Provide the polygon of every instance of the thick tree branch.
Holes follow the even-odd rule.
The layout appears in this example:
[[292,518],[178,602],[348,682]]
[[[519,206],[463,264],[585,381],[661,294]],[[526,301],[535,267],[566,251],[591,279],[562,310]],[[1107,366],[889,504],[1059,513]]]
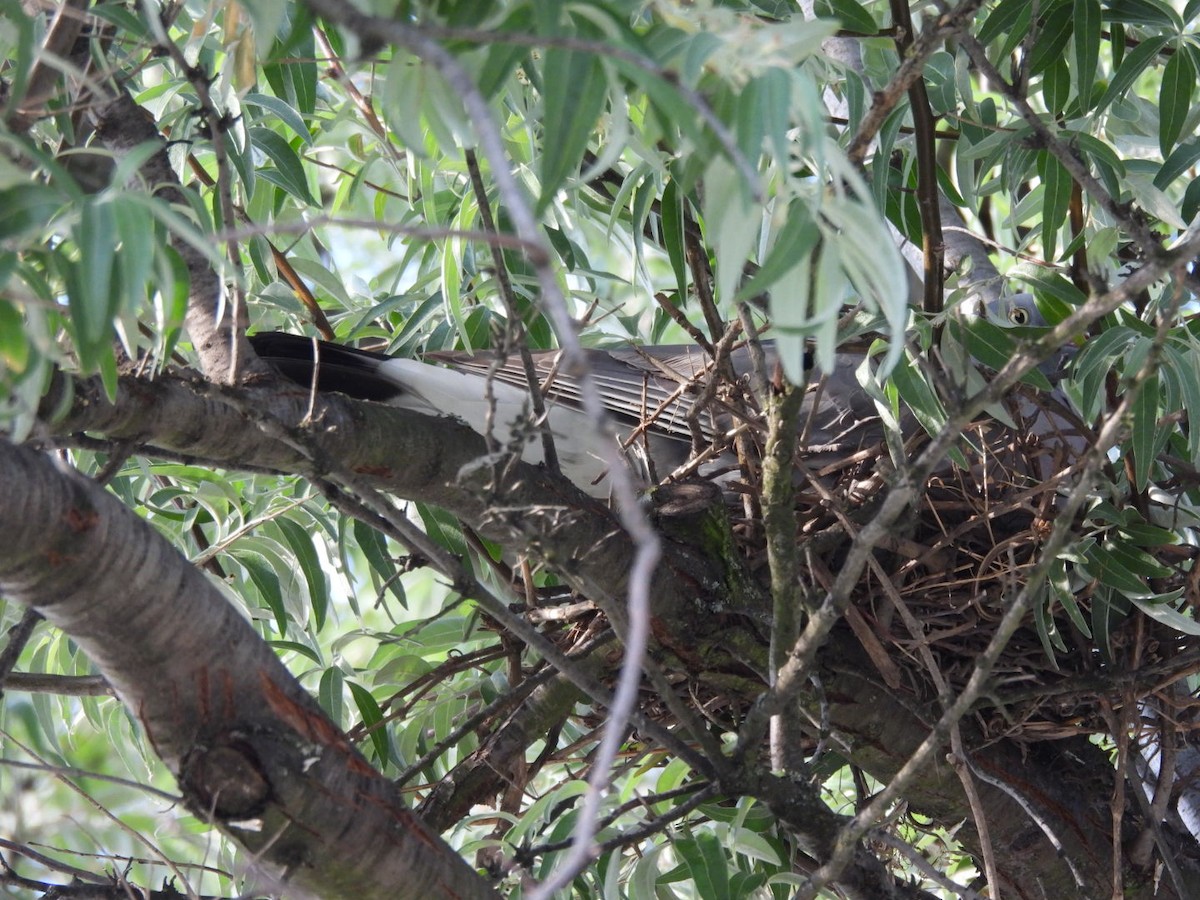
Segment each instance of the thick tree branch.
[[31,450],[0,442],[0,490],[7,499],[0,514],[0,592],[22,604],[39,610],[84,649],[145,729],[151,743],[176,776],[189,806],[277,870],[283,879],[325,897],[488,897],[493,893],[441,839],[404,806],[396,789],[369,766],[220,591],[156,532],[98,486]]

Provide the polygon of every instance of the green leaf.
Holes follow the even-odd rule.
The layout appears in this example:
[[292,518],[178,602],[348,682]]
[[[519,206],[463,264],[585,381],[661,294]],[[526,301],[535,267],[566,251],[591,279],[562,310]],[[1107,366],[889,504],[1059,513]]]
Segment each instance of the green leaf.
[[1074,26],[1074,10],[1072,4],[1065,3],[1051,9],[1044,17],[1041,28],[1033,47],[1029,62],[1029,70],[1031,75],[1041,74],[1055,61],[1064,57],[1067,44],[1070,39]]
[[267,642],[271,647],[282,650],[294,652],[310,660],[318,666],[323,665],[322,659],[319,653],[311,647],[298,641],[282,640],[275,639]]
[[314,141],[313,137],[303,119],[294,108],[273,96],[253,92],[246,95],[243,101],[244,104],[252,105],[268,111],[274,114],[296,134],[303,139],[305,144],[311,146]]
[[276,184],[307,205],[316,206],[316,202],[309,190],[305,168],[295,151],[285,139],[273,131],[262,127],[253,127],[247,132],[253,144],[270,158],[275,164],[276,170],[261,169],[257,172],[263,178]]
[[1118,537],[1104,544],[1105,549],[1111,554],[1112,559],[1118,563],[1128,572],[1141,578],[1164,578],[1172,575],[1172,570],[1162,564],[1151,555],[1131,542]]
[[1092,420],[1103,408],[1106,396],[1105,383],[1116,362],[1137,338],[1136,333],[1123,325],[1107,329],[1100,334],[1088,340],[1077,355],[1074,364],[1074,377],[1080,387],[1080,394],[1085,404],[1080,411],[1086,421]]
[[369,690],[353,681],[346,681],[360,714],[362,723],[369,731],[369,736],[377,758],[381,764],[387,764],[392,758],[391,748],[387,729],[380,726],[384,719],[382,710]]
[[161,238],[156,232],[153,220],[146,217],[142,208],[129,201],[126,195],[118,195],[113,199],[111,206],[116,226],[116,234],[120,242],[118,261],[120,272],[120,282],[124,289],[123,308],[128,311],[137,311],[145,301],[147,285],[153,272],[158,242]]
[[1183,399],[1183,406],[1187,413],[1187,433],[1189,458],[1195,466],[1200,460],[1200,380],[1195,377],[1194,350],[1190,355],[1169,342],[1162,347],[1164,365],[1163,370],[1163,377],[1176,385]]
[[1082,111],[1086,112],[1091,103],[1093,92],[1092,88],[1097,76],[1102,27],[1101,16],[1101,8],[1099,0],[1074,0],[1074,67],[1071,73],[1076,85],[1076,92]]
[[603,109],[608,96],[607,84],[604,67],[598,58],[590,53],[550,47],[546,49],[543,67],[543,121],[547,132],[542,143],[541,176],[541,194],[538,207],[541,212],[553,202],[555,194],[568,177],[578,172],[583,155],[592,136],[593,128]]
[[957,87],[954,56],[944,51],[938,51],[929,58],[924,69],[924,75],[929,103],[935,115],[942,116],[954,113],[957,108]]
[[1183,24],[1178,14],[1169,5],[1158,0],[1110,0],[1104,11],[1105,18],[1114,22],[1123,22],[1129,24],[1157,26],[1172,30],[1177,33],[1183,31]]
[[1047,580],[1058,600],[1066,611],[1071,621],[1081,634],[1090,639],[1092,635],[1091,630],[1078,604],[1067,573],[1064,561],[1060,558],[1055,560],[1052,565]]
[[[1179,536],[1169,529],[1153,525],[1140,520],[1121,525],[1119,529],[1121,536],[1137,546],[1153,548],[1176,545],[1180,542]],[[1126,511],[1136,514],[1136,510],[1131,510]]]
[[[976,318],[966,323],[962,338],[971,357],[988,368],[999,372],[1019,350],[1015,337],[1027,334],[1037,337],[1048,329],[1030,328],[1008,328],[999,326],[983,318]],[[1051,390],[1052,386],[1044,373],[1035,367],[1023,376],[1022,381],[1043,390]]]
[[343,694],[344,679],[340,670],[335,667],[329,667],[322,673],[318,688],[318,694],[317,698],[320,705],[335,723],[342,725],[345,716]]
[[716,253],[716,298],[719,303],[729,304],[735,296],[741,279],[744,266],[757,240],[761,223],[761,208],[750,200],[749,189],[736,168],[721,154],[711,160],[705,175],[704,225],[706,237]]
[[763,264],[735,296],[738,301],[745,300],[767,292],[783,278],[795,272],[797,262],[808,258],[820,240],[820,232],[803,202],[798,200],[792,203],[782,226],[779,230]]
[[1133,604],[1150,618],[1178,632],[1194,636],[1200,636],[1200,623],[1196,619],[1177,610],[1171,604],[1176,602],[1183,593],[1182,589],[1167,594],[1148,597],[1130,597]]
[[1094,591],[1091,600],[1091,629],[1094,636],[1093,644],[1100,652],[1105,662],[1109,664],[1113,663],[1111,635],[1115,620],[1122,616],[1122,612],[1116,608],[1114,601],[1119,599],[1111,588],[1101,584]]
[[65,196],[58,190],[48,185],[29,183],[21,183],[0,190],[0,240],[13,239],[31,232],[42,232],[66,201]]
[[1095,107],[1094,114],[1098,114],[1119,97],[1124,97],[1134,82],[1156,58],[1159,52],[1168,42],[1168,37],[1158,35],[1146,38],[1127,54],[1114,74],[1106,90]]
[[285,606],[279,578],[266,557],[256,552],[238,549],[231,554],[243,565],[252,582],[258,590],[261,599],[274,615],[278,634],[282,637],[286,637],[289,623],[289,619]]
[[1065,222],[1068,214],[1073,183],[1071,177],[1059,161],[1047,152],[1043,151],[1038,154],[1037,168],[1039,176],[1044,186],[1042,223],[1041,228],[1044,255],[1047,260],[1055,260],[1057,233]]
[[1164,69],[1159,91],[1159,146],[1164,156],[1168,156],[1182,132],[1186,120],[1191,110],[1196,83],[1196,72],[1190,55],[1177,46],[1175,53],[1170,56]]
[[421,518],[424,529],[430,538],[441,546],[458,556],[466,556],[469,550],[466,540],[456,519],[440,508],[424,503],[414,504]]
[[1054,58],[1046,69],[1043,76],[1042,87],[1043,98],[1049,113],[1056,117],[1062,114],[1070,96],[1071,82],[1071,74],[1069,66],[1065,57]]
[[1013,276],[1036,290],[1040,294],[1046,294],[1061,301],[1071,308],[1078,308],[1088,299],[1079,289],[1062,275],[1047,272],[1041,269],[1029,271],[1022,270],[1013,272]]
[[102,4],[93,5],[89,10],[89,14],[108,22],[116,27],[130,38],[135,38],[139,41],[153,41],[144,19],[131,10],[109,4]]
[[[1200,157],[1200,138],[1194,138],[1178,144],[1166,159],[1159,170],[1155,175],[1153,181],[1154,186],[1165,191],[1176,178],[1191,171]],[[1190,221],[1194,216],[1193,212],[1191,216],[1185,209],[1181,214],[1185,221]]]
[[382,583],[393,594],[403,607],[408,608],[401,580],[397,577],[398,572],[388,553],[384,537],[375,529],[355,519],[352,523],[351,530],[354,543],[366,559],[371,569]]
[[16,34],[10,34],[6,42],[13,55],[6,66],[5,75],[9,82],[4,111],[6,118],[10,110],[18,108],[25,95],[28,78],[33,68],[33,56],[40,43],[34,36],[34,16],[26,12],[20,0],[1,0],[0,5],[0,21],[4,22],[7,29],[11,29]]
[[[477,83],[489,100],[501,92],[517,66],[528,54],[528,48],[517,44],[508,43],[499,38],[487,44],[487,52],[484,63],[477,76]],[[521,5],[516,7],[496,29],[497,35],[506,32],[523,35],[534,32],[533,10],[527,5]]]
[[17,375],[24,373],[31,357],[31,347],[25,330],[23,317],[11,303],[0,298],[0,363],[2,367],[0,374],[5,372]]
[[[318,77],[316,45],[306,9],[301,5],[297,11],[294,28],[287,43],[277,41],[272,49],[272,57],[283,62],[266,64],[262,70],[277,97],[293,106],[302,116],[311,116],[315,110]],[[251,9],[262,8],[264,4],[251,4]]]
[[305,579],[312,605],[314,631],[320,632],[325,625],[329,601],[327,579],[314,545],[312,535],[296,521],[285,516],[280,516],[274,520],[300,567]]
[[731,900],[729,877],[730,860],[718,839],[710,833],[702,832],[690,839],[678,839],[673,842],[674,849],[690,874],[690,880],[700,897],[710,900]]
[[818,16],[838,19],[844,29],[866,35],[873,35],[879,30],[878,25],[870,12],[855,0],[822,0],[814,5]]
[[1085,568],[1089,575],[1126,598],[1148,597],[1155,596],[1142,577],[1129,569],[1130,554],[1116,552],[1116,544],[1109,543],[1105,545],[1094,544],[1085,551]]
[[110,202],[89,196],[81,207],[79,220],[71,231],[80,250],[77,274],[69,291],[68,301],[83,369],[89,370],[98,364],[100,355],[108,344],[112,333],[112,321],[119,309],[120,299],[113,285],[116,233],[115,219]]
[[1049,608],[1049,600],[1053,593],[1044,583],[1038,590],[1038,595],[1033,606],[1035,622],[1035,627],[1045,655],[1054,669],[1058,670],[1056,649],[1060,652],[1067,652],[1067,647],[1058,628]]
[[687,297],[687,286],[688,282],[684,228],[684,200],[675,181],[671,178],[663,189],[661,205],[662,240],[674,273],[680,302]]
[[905,358],[893,368],[889,376],[891,381],[896,387],[900,396],[909,407],[918,421],[929,434],[935,435],[944,427],[947,418],[945,410],[936,394],[925,379],[913,360]]
[[1138,492],[1144,492],[1150,479],[1151,469],[1154,463],[1159,397],[1159,375],[1153,374],[1143,384],[1133,402],[1133,416],[1131,440],[1134,466],[1135,486]]
[[979,29],[978,38],[979,42],[986,46],[1002,35],[1016,31],[1024,32],[1025,27],[1018,27],[1019,20],[1029,16],[1031,11],[1031,4],[1026,0],[1001,0],[987,17]]
[[759,79],[751,79],[738,94],[733,106],[733,130],[738,147],[742,154],[753,163],[758,161],[762,153],[763,142],[765,135],[765,123],[764,118],[765,102],[761,95],[763,91],[763,85]]

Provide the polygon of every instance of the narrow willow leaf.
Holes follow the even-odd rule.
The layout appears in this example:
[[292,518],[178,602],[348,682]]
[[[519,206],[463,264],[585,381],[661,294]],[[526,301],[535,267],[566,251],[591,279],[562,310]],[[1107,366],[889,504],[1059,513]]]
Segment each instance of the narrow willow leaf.
[[874,35],[878,30],[878,26],[874,18],[868,10],[854,0],[825,0],[825,2],[816,4],[817,8],[827,5],[828,11],[827,15],[840,21],[844,29],[866,35]]
[[1038,590],[1038,597],[1034,600],[1035,627],[1045,655],[1053,668],[1058,671],[1056,648],[1059,652],[1066,652],[1067,648],[1055,621],[1050,613],[1049,602],[1052,593],[1044,583]]
[[111,206],[120,243],[118,259],[123,296],[116,298],[126,312],[137,312],[145,301],[147,284],[152,275],[158,238],[153,220],[147,217],[141,209],[128,201],[125,195],[119,195],[113,199]]
[[1155,26],[1178,32],[1182,31],[1183,25],[1181,18],[1171,6],[1161,0],[1112,0],[1106,5],[1105,16],[1112,21],[1130,24]]
[[1043,98],[1049,113],[1057,117],[1061,115],[1066,106],[1070,96],[1071,84],[1071,74],[1069,66],[1065,57],[1060,57],[1053,60],[1046,70],[1043,76],[1042,89]]
[[345,715],[343,693],[344,679],[340,670],[335,667],[330,667],[323,672],[318,687],[318,701],[321,706],[334,722],[339,724],[343,723]]
[[51,219],[67,200],[66,196],[56,189],[48,185],[21,183],[0,189],[0,240],[15,238],[27,233],[40,231],[47,226]]
[[1169,155],[1181,133],[1186,119],[1191,110],[1191,101],[1196,87],[1196,73],[1190,54],[1177,47],[1177,52],[1171,55],[1165,66],[1159,92],[1159,145],[1164,157]]
[[[772,68],[759,77],[763,109],[765,136],[779,166],[783,167],[787,165],[793,144],[789,136],[792,123],[789,116],[792,100],[792,77],[790,73],[778,68]],[[858,79],[848,77],[847,83],[859,84]]]
[[1163,565],[1145,550],[1134,545],[1131,541],[1125,540],[1122,534],[1110,541],[1106,542],[1104,546],[1114,560],[1126,571],[1140,578],[1164,578],[1171,575],[1171,569]]
[[[745,300],[771,290],[780,280],[793,275],[798,261],[808,259],[820,238],[820,232],[808,211],[804,202],[797,200],[790,205],[785,221],[775,236],[774,242],[761,267],[738,293],[736,300]],[[798,307],[794,304],[786,304],[789,315],[788,322],[794,326],[797,320],[791,315]]]
[[675,276],[678,295],[681,302],[687,295],[688,278],[687,274],[684,226],[684,200],[676,183],[672,178],[663,189],[661,206],[662,240]]
[[275,525],[280,529],[287,544],[299,565],[307,585],[312,606],[314,630],[318,632],[323,628],[326,620],[329,601],[328,581],[313,543],[312,535],[297,522],[282,515],[274,520]]
[[[1017,329],[1002,327],[985,319],[979,318],[966,323],[961,336],[971,356],[986,367],[998,371],[1012,359],[1019,349],[1015,339]],[[1036,366],[1023,376],[1022,380],[1042,390],[1050,390],[1052,386],[1044,374]],[[1020,329],[1024,332],[1034,333],[1045,329]],[[957,326],[954,330],[958,335]]]
[[393,594],[403,607],[407,608],[407,599],[404,594],[401,580],[396,577],[397,571],[388,553],[384,537],[376,530],[356,520],[352,524],[352,541],[365,558],[368,564],[381,583]]
[[706,237],[716,253],[716,297],[718,302],[728,304],[735,295],[742,276],[744,265],[757,241],[762,219],[761,207],[750,200],[750,192],[737,169],[723,156],[717,156],[710,162],[705,175],[705,195],[704,218]]
[[1129,569],[1127,556],[1114,554],[1111,545],[1105,546],[1095,544],[1085,552],[1085,568],[1090,575],[1109,588],[1128,598],[1154,596],[1152,592],[1144,580]]
[[[1193,138],[1182,142],[1176,145],[1164,162],[1153,180],[1154,186],[1160,190],[1166,190],[1176,178],[1191,171],[1200,158],[1200,138]],[[1182,216],[1185,221],[1190,221],[1193,217],[1183,211]]]
[[925,430],[932,435],[936,434],[944,427],[947,417],[943,406],[913,360],[905,358],[893,368],[889,376],[891,382],[897,389],[901,397]]
[[1119,598],[1112,589],[1100,583],[1093,592],[1091,600],[1091,614],[1092,632],[1094,636],[1093,646],[1099,650],[1104,661],[1109,664],[1114,662],[1112,650],[1112,630],[1122,616],[1119,610],[1114,607]]
[[1186,615],[1175,609],[1173,605],[1182,594],[1182,591],[1176,591],[1169,594],[1145,598],[1130,598],[1133,603],[1147,616],[1164,625],[1178,632],[1195,636],[1200,636],[1200,623],[1190,615]]
[[1148,38],[1141,42],[1126,55],[1114,74],[1105,92],[1096,106],[1094,112],[1099,113],[1115,100],[1124,96],[1133,83],[1156,58],[1159,52],[1168,43],[1168,37],[1157,35]]
[[1014,272],[1014,277],[1037,290],[1039,295],[1046,294],[1061,301],[1072,308],[1076,308],[1084,303],[1088,298],[1075,285],[1061,275],[1038,269],[1036,270]]
[[289,621],[279,577],[265,556],[253,551],[235,550],[232,554],[245,569],[252,582],[258,590],[260,600],[274,615],[277,631],[280,637],[286,637]]
[[0,300],[0,369],[7,375],[20,375],[27,369],[31,355],[31,348],[22,317],[15,307],[5,300]]
[[1037,167],[1044,187],[1042,224],[1041,229],[1044,257],[1052,262],[1055,258],[1057,235],[1067,218],[1072,188],[1072,179],[1060,162],[1046,151],[1039,153]]
[[1030,12],[1030,4],[1025,0],[1002,0],[995,7],[979,29],[978,38],[979,42],[986,46],[1003,34],[1025,30],[1015,27],[1023,15],[1027,16]]
[[1063,4],[1052,9],[1045,15],[1041,29],[1030,56],[1029,69],[1031,75],[1041,74],[1053,63],[1063,57],[1074,28],[1074,11],[1071,4]]
[[74,327],[81,364],[86,371],[97,365],[110,339],[113,319],[119,309],[120,297],[113,284],[117,234],[115,217],[110,202],[92,196],[84,204],[73,232],[80,253],[77,271],[68,288],[68,302]]
[[1084,636],[1090,639],[1092,635],[1091,630],[1079,606],[1074,593],[1071,589],[1070,579],[1067,573],[1065,564],[1062,559],[1056,559],[1051,568],[1048,578],[1048,582],[1054,591],[1058,600],[1066,611],[1072,623]]
[[595,124],[606,102],[608,93],[604,67],[594,54],[551,47],[546,50],[543,71],[544,124],[547,130],[542,143],[540,211],[547,208],[566,179],[578,171]]
[[271,113],[277,117],[297,135],[302,138],[305,144],[311,146],[314,141],[313,137],[303,119],[293,107],[275,97],[261,93],[251,92],[244,99],[242,103],[258,107]]
[[691,876],[691,882],[695,887],[699,896],[716,900],[726,900],[730,899],[727,862],[724,853],[711,835],[704,834],[691,838],[681,838],[673,842],[674,850]]
[[258,175],[282,187],[289,193],[309,206],[317,205],[309,189],[306,170],[295,151],[283,137],[267,128],[253,127],[248,132],[253,144],[270,158],[275,165],[275,172],[259,169]]
[[1081,110],[1085,112],[1089,108],[1098,71],[1099,50],[1102,30],[1100,0],[1074,0],[1074,65],[1071,72]]
[[1200,463],[1200,379],[1196,378],[1194,362],[1195,349],[1190,353],[1168,342],[1162,349],[1164,360],[1164,376],[1173,380],[1177,385],[1183,398],[1183,406],[1187,413],[1187,436],[1189,457],[1193,465]]
[[386,764],[393,759],[387,729],[381,726],[384,718],[382,709],[369,690],[353,681],[346,681],[359,712],[362,724],[368,729],[371,742],[377,758],[381,764]]
[[1133,418],[1131,440],[1133,454],[1135,483],[1136,489],[1140,492],[1144,491],[1149,481],[1154,460],[1159,402],[1159,375],[1153,374],[1144,383],[1133,402]]

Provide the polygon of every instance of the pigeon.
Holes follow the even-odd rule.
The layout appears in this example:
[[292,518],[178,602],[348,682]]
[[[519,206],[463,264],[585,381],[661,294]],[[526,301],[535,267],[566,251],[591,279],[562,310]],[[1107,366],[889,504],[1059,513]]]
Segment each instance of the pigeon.
[[[585,350],[595,388],[621,439],[624,457],[642,482],[651,484],[680,469],[698,454],[708,458],[693,470],[702,477],[730,480],[740,469],[728,437],[740,422],[756,420],[758,414],[746,388],[752,368],[749,348],[741,345],[728,356],[734,384],[709,394],[704,407],[695,410],[716,370],[712,358],[697,345],[664,345]],[[482,435],[491,421],[492,435],[500,446],[516,450],[526,463],[543,463],[543,444],[529,416],[530,397],[524,369],[518,355],[501,356],[496,351],[427,353],[422,359],[403,358],[274,331],[249,336],[256,353],[285,377],[307,388],[313,384],[315,367],[317,390],[340,392],[356,399],[380,402],[426,414],[455,416]],[[799,416],[805,462],[813,470],[835,469],[848,458],[879,455],[886,431],[875,401],[860,384],[856,373],[863,361],[863,355],[839,351],[829,374],[813,366],[807,396]],[[560,366],[560,351],[533,351],[532,356],[546,407],[546,418],[563,475],[587,492],[603,498],[609,494],[600,435],[583,411],[581,382]],[[1021,294],[993,304],[987,312],[1018,326],[1046,325],[1030,294]],[[773,342],[762,341],[769,378],[775,368]],[[900,429],[906,436],[914,424],[909,416],[901,416]]]

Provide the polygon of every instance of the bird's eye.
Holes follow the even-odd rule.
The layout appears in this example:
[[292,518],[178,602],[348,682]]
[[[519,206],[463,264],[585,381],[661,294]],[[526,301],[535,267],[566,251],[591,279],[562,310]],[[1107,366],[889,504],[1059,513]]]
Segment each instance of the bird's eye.
[[1030,317],[1028,310],[1021,307],[1014,307],[1009,312],[1010,321],[1015,325],[1020,326],[1024,326],[1029,323]]

